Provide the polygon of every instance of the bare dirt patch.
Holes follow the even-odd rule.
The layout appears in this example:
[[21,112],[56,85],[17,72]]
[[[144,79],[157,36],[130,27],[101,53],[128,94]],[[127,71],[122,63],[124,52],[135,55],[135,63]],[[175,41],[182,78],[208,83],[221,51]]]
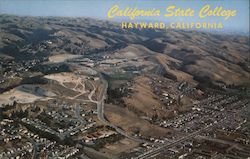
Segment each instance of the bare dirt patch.
[[53,63],[57,63],[64,62],[67,60],[76,58],[80,57],[80,55],[66,54],[57,54],[59,55],[54,55],[49,57],[49,61]]
[[137,142],[130,140],[126,138],[124,139],[123,139],[115,143],[106,145],[102,150],[101,148],[101,152],[103,152],[109,154],[115,155],[119,155],[120,153],[127,152],[132,149],[140,145]]
[[18,103],[31,103],[37,100],[47,100],[56,95],[53,92],[49,91],[46,90],[34,85],[22,85],[2,94],[0,94],[0,106],[4,104],[11,104],[15,101]]

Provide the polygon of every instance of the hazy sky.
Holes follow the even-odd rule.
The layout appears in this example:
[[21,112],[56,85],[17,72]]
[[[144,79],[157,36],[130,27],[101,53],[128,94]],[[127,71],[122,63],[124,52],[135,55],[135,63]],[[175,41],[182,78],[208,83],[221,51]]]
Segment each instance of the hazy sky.
[[107,19],[107,12],[110,7],[115,4],[118,4],[120,8],[131,7],[137,7],[141,9],[161,9],[162,13],[164,13],[167,6],[171,5],[175,5],[182,8],[191,8],[195,9],[197,15],[200,8],[206,4],[210,4],[214,7],[217,6],[221,6],[226,9],[237,9],[237,16],[233,17],[228,20],[224,20],[224,18],[220,17],[213,17],[202,19],[201,20],[198,16],[194,17],[173,17],[169,18],[163,17],[156,17],[144,19],[149,21],[152,20],[156,21],[173,22],[171,21],[198,22],[208,21],[213,22],[223,22],[225,29],[230,29],[244,31],[249,31],[249,0],[0,0],[0,13],[13,14],[18,15],[41,16],[59,16],[82,17],[90,17],[102,19]]

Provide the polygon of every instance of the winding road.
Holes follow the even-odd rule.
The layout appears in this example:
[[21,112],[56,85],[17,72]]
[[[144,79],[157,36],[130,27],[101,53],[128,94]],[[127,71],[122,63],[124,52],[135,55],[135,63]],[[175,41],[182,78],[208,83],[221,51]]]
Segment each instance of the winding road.
[[108,87],[108,83],[102,76],[101,80],[103,85],[101,92],[100,90],[99,99],[98,97],[97,101],[93,100],[92,97],[96,91],[96,87],[92,84],[93,88],[94,88],[91,92],[88,97],[91,102],[96,103],[97,107],[97,115],[99,120],[104,124],[114,129],[119,133],[124,136],[130,139],[140,143],[144,143],[147,142],[143,140],[134,136],[132,136],[128,134],[124,131],[118,127],[109,122],[104,116],[104,106],[105,102],[104,101],[106,98],[107,91]]
[[[134,141],[141,143],[145,143],[148,142],[144,140],[137,137],[131,135],[125,132],[125,131],[109,122],[105,117],[104,114],[104,108],[105,102],[104,102],[106,98],[108,86],[108,83],[100,73],[100,79],[103,86],[101,87],[102,89],[100,92],[100,93],[97,98],[97,100],[93,100],[93,96],[96,92],[96,88],[92,82],[89,83],[92,85],[93,89],[89,94],[88,97],[89,101],[96,104],[97,106],[97,116],[98,118],[103,124],[108,126],[114,129],[120,134]],[[86,93],[85,90],[85,89],[83,89],[81,93],[78,95],[72,98],[73,99],[77,100],[76,97],[78,97],[83,94]],[[67,62],[67,63],[72,65],[77,66],[80,68],[82,68],[82,66],[75,63],[73,63]],[[85,88],[84,84],[80,82],[79,84],[81,85]],[[88,100],[80,100],[85,102]]]

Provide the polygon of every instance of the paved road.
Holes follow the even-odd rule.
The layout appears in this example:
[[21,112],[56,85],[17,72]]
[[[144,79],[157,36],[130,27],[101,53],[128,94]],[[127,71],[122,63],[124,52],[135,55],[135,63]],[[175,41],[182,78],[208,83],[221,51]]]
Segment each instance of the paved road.
[[220,120],[218,123],[214,124],[211,124],[197,131],[190,134],[171,143],[169,143],[155,149],[153,149],[135,158],[136,159],[149,159],[155,157],[162,152],[182,142],[190,139],[196,136],[205,131],[213,128],[218,125],[219,125],[225,121],[227,119],[222,119],[224,120]]
[[[117,131],[117,132],[126,137],[130,139],[138,142],[143,143],[148,142],[146,141],[134,136],[132,136],[128,134],[124,131],[118,127],[109,122],[104,116],[104,106],[105,102],[104,101],[106,98],[108,86],[108,82],[100,75],[101,76],[100,78],[102,82],[103,86],[101,91],[100,92],[99,97],[97,97],[97,101],[93,100],[92,98],[96,91],[96,88],[92,82],[89,83],[92,85],[93,89],[89,94],[88,97],[90,102],[95,103],[97,106],[97,113],[98,118],[102,123],[111,127]],[[69,63],[68,61],[68,63],[76,66],[81,67],[80,65],[73,63]],[[84,101],[89,101],[87,100],[81,100]]]
[[105,102],[103,101],[107,98],[106,97],[108,86],[108,84],[106,80],[102,78],[101,78],[103,86],[99,96],[96,102],[94,99],[93,101],[92,97],[96,90],[95,86],[92,83],[93,88],[94,88],[90,94],[89,93],[89,97],[88,95],[90,101],[97,104],[97,115],[99,120],[104,124],[109,126],[116,130],[117,132],[126,137],[132,140],[142,143],[147,142],[134,136],[132,136],[128,134],[124,131],[118,127],[109,122],[104,116],[104,106]]
[[32,159],[36,159],[39,158],[38,152],[38,148],[39,144],[34,141],[33,139],[29,138],[28,139],[25,135],[24,138],[27,138],[29,142],[31,142],[33,146],[33,148]]
[[211,128],[212,128],[212,126],[208,126],[200,130],[190,134],[174,142],[170,143],[167,144],[152,150],[148,151],[145,153],[135,158],[136,159],[147,159],[157,156],[159,154],[161,153],[159,152],[165,151],[165,150],[174,146],[182,142],[192,138],[199,134],[205,130],[207,130]]

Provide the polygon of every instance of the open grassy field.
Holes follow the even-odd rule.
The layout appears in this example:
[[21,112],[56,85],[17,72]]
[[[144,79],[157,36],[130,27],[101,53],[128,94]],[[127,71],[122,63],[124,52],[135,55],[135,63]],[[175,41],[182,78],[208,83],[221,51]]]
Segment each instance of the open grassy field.
[[130,140],[126,138],[124,139],[123,139],[117,142],[110,144],[105,145],[105,147],[100,150],[102,152],[114,155],[115,156],[119,156],[120,153],[126,152],[133,148],[137,147],[140,145],[137,142]]
[[157,137],[161,138],[168,135],[171,131],[167,129],[161,128],[155,125],[151,124],[147,121],[141,118],[131,111],[125,108],[113,105],[105,105],[105,115],[110,122],[117,126],[122,128],[123,129],[127,132],[132,134],[137,133],[144,135],[142,136],[153,137]]

